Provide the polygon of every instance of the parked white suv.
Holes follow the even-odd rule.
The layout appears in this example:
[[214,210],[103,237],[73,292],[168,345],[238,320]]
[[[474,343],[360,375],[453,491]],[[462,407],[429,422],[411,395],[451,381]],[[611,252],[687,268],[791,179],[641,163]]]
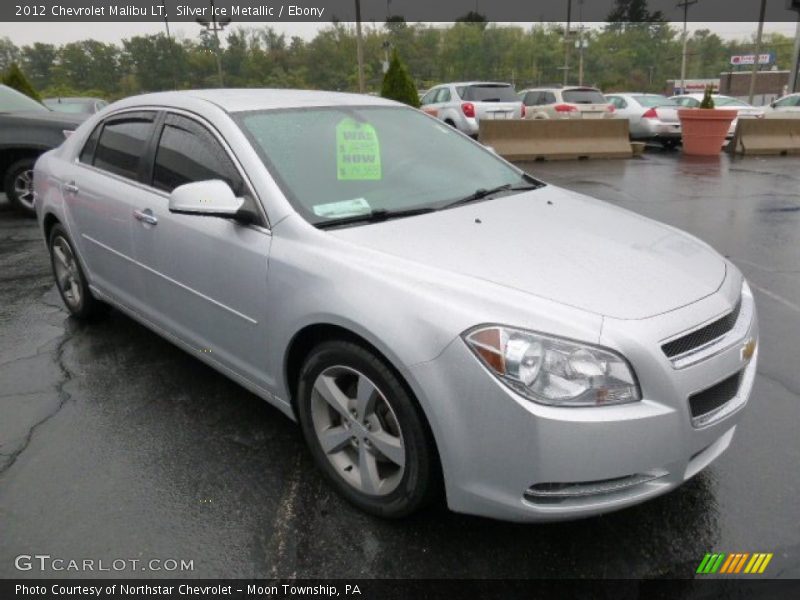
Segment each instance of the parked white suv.
[[525,107],[525,119],[588,118],[605,118],[614,116],[614,107],[607,101],[599,90],[595,88],[578,86],[564,87],[549,86],[527,89],[518,93]]
[[519,119],[524,116],[523,107],[512,86],[508,83],[490,82],[461,82],[442,84],[431,88],[421,99],[421,107],[424,112],[438,118],[468,135],[477,137],[480,119]]

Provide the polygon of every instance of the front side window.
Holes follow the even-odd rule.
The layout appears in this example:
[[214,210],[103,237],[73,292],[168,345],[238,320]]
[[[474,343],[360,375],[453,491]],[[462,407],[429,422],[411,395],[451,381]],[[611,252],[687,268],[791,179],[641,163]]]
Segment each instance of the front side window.
[[441,208],[447,204],[482,189],[526,184],[522,174],[494,155],[456,132],[449,126],[428,118],[418,111],[399,107],[330,107],[325,108],[252,111],[235,115],[237,121],[296,210],[312,224],[323,224],[328,220],[380,211],[398,211]]
[[214,179],[225,180],[237,196],[242,196],[244,185],[233,163],[222,146],[210,132],[198,123],[188,118],[179,115],[169,114],[166,119],[157,148],[153,173],[153,186],[170,193],[174,188],[187,183]]
[[155,113],[132,113],[127,115],[114,118],[105,123],[96,146],[93,163],[96,167],[115,174],[132,179],[138,179],[140,162],[152,133]]

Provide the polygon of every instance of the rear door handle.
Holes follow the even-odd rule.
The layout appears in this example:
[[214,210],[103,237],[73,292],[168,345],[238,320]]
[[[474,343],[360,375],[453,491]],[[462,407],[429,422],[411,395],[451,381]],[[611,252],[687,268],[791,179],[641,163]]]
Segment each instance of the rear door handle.
[[66,193],[74,195],[78,193],[79,191],[79,187],[74,183],[76,182],[72,181],[63,185],[63,191]]
[[142,210],[134,210],[133,215],[138,221],[151,225],[157,225],[158,221],[157,217],[152,213],[151,209],[146,209]]

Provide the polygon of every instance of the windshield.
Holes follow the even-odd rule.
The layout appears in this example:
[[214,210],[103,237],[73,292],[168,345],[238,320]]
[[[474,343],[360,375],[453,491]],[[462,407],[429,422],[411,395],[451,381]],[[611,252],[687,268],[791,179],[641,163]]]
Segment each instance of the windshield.
[[39,103],[25,95],[5,85],[0,85],[0,112],[46,111],[49,110]]
[[396,107],[332,107],[327,108],[255,111],[236,115],[238,122],[297,211],[313,224],[380,211],[402,211],[427,208],[437,209],[480,189],[531,184],[521,174],[503,161],[446,125],[412,109]]
[[484,102],[518,102],[519,100],[513,88],[509,85],[495,84],[481,84],[467,86],[460,94],[463,100],[467,101]]
[[633,97],[641,106],[650,108],[651,107],[678,107],[679,105],[673,100],[664,96],[658,95],[634,95]]
[[58,112],[77,114],[91,113],[93,108],[94,103],[93,101],[45,100],[45,105]]
[[737,99],[728,97],[718,96],[714,98],[714,102],[716,106],[726,106],[751,107],[751,105]]
[[607,104],[608,102],[598,90],[592,89],[570,89],[562,91],[562,97],[565,102],[577,104]]

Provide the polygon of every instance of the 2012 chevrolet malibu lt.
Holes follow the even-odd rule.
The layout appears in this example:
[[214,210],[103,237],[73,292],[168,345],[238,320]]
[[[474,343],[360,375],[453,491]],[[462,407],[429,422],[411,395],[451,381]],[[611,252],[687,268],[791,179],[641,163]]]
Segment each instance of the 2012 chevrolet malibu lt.
[[317,465],[340,494],[368,512],[389,517],[406,515],[443,490],[452,510],[509,520],[530,521],[575,518],[622,508],[674,489],[720,456],[731,442],[753,384],[757,355],[757,323],[752,294],[738,269],[706,244],[680,231],[594,199],[540,182],[450,127],[418,111],[383,99],[332,93],[270,90],[216,90],[150,94],[115,103],[83,124],[61,147],[44,155],[35,166],[36,211],[48,245],[58,289],[70,313],[81,319],[110,303],[241,384],[298,421]]

